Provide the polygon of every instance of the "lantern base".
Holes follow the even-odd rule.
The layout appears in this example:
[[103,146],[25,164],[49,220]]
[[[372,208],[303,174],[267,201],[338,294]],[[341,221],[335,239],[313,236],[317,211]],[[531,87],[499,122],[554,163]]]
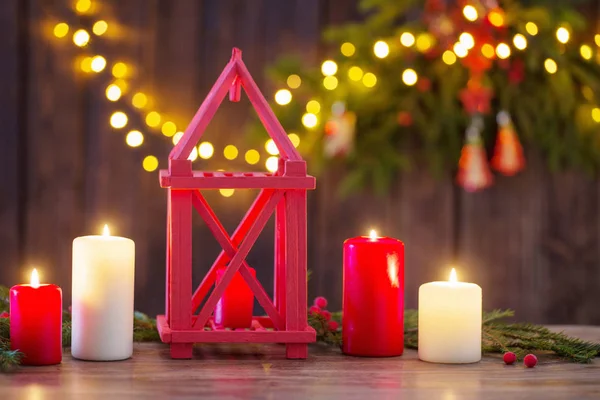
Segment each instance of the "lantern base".
[[192,358],[192,343],[275,343],[286,344],[286,357],[292,359],[307,359],[307,344],[316,341],[316,331],[308,325],[304,330],[292,331],[288,330],[284,331],[274,330],[273,325],[269,317],[253,317],[252,328],[248,329],[237,329],[233,330],[216,327],[212,318],[208,322],[207,326],[200,328],[192,328],[181,330],[171,329],[165,315],[158,315],[157,320],[157,328],[162,342],[171,344],[171,358],[178,359],[187,359]]

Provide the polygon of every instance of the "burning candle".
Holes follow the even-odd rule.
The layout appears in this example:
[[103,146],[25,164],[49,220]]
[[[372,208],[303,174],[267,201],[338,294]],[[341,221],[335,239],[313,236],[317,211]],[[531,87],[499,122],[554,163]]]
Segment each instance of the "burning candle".
[[403,319],[404,315],[404,244],[397,239],[386,237],[378,237],[375,231],[371,231],[370,235],[348,239],[344,242],[343,253],[343,296],[342,349],[345,354],[360,356],[370,356],[374,357],[402,355],[404,347]]
[[419,289],[418,336],[418,353],[420,360],[439,363],[471,363],[481,361],[482,304],[482,292],[481,287],[473,283],[458,282],[455,269],[453,268],[450,275],[450,280],[446,282],[432,282],[421,285]]
[[13,286],[10,290],[10,328],[11,350],[18,350],[23,353],[22,365],[51,365],[60,363],[62,359],[62,292],[60,287],[52,284],[40,284],[37,270],[33,268],[30,284],[24,284]]
[[[235,329],[251,327],[254,301],[254,295],[244,279],[240,273],[237,271],[215,308],[214,315],[215,325],[220,328],[228,328]],[[218,283],[225,272],[225,267],[218,269],[216,273],[216,282]],[[249,268],[250,273],[255,277],[255,269]]]
[[73,357],[86,360],[101,361],[121,360],[131,357],[133,348],[134,276],[135,244],[131,239],[121,237],[111,236],[105,224],[103,235],[96,235],[79,237],[73,240],[72,287],[72,339],[71,350]]

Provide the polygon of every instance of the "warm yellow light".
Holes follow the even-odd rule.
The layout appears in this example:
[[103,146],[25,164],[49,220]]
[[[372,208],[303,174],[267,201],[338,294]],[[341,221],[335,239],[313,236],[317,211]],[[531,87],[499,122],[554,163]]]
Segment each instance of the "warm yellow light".
[[144,140],[144,136],[141,132],[136,130],[131,130],[126,136],[126,144],[131,147],[138,147],[142,144]]
[[352,57],[350,56],[354,55],[356,50],[354,45],[352,43],[346,42],[342,44],[340,50],[343,55],[347,57]]
[[450,274],[449,278],[449,282],[453,283],[457,283],[458,281],[456,272],[455,268],[452,268]]
[[584,86],[581,90],[582,94],[586,100],[590,101],[590,102],[594,100],[594,91],[588,86]]
[[495,50],[494,46],[488,43],[485,43],[481,48],[481,52],[486,58],[490,59],[494,58],[495,54]]
[[403,72],[402,77],[402,81],[408,86],[412,86],[417,83],[418,77],[417,72],[412,69],[407,69]]
[[443,53],[442,58],[443,62],[447,64],[447,65],[451,65],[455,63],[457,59],[455,54],[452,51],[448,50],[447,50]]
[[336,63],[334,61],[330,60],[325,60],[327,61],[324,61],[321,67],[321,70],[324,76],[330,76],[336,74],[338,67]]
[[107,87],[106,92],[106,96],[108,100],[112,101],[116,101],[120,98],[122,93],[120,88],[117,86],[113,84],[112,84]]
[[591,113],[592,117],[592,118],[596,123],[600,123],[600,108],[597,108],[597,107],[593,109]]
[[209,142],[202,142],[198,147],[198,152],[200,157],[204,159],[208,159],[212,157],[214,153],[214,149],[213,145]]
[[596,34],[594,38],[596,45],[600,47],[600,34]]
[[488,15],[488,18],[491,24],[496,27],[500,27],[504,25],[504,16],[501,12],[497,11],[493,10],[495,11],[491,11]]
[[75,5],[75,9],[78,13],[83,14],[88,12],[91,10],[92,4],[91,0],[77,0]]
[[538,27],[535,23],[531,22],[527,22],[525,28],[528,34],[529,34],[532,36],[534,36],[538,34]]
[[147,97],[144,93],[138,92],[132,98],[132,105],[137,108],[140,109],[146,106],[148,102],[148,98]]
[[113,84],[117,85],[122,91],[123,93],[127,91],[129,85],[128,84],[126,80],[122,79],[117,79],[113,81]]
[[516,49],[522,50],[526,49],[527,45],[527,40],[525,36],[521,34],[516,34],[513,38],[513,43]]
[[501,59],[506,59],[511,56],[511,52],[510,48],[507,44],[503,43],[501,43],[497,45],[496,50],[496,55]]
[[360,67],[356,66],[351,66],[353,67],[349,68],[348,73],[349,78],[354,81],[360,81],[363,76],[363,71]]
[[128,119],[127,115],[124,112],[118,111],[112,114],[110,118],[110,125],[115,128],[118,129],[125,127],[127,125]]
[[159,163],[158,164],[158,160],[155,156],[149,155],[144,158],[142,165],[144,170],[148,171],[149,172],[155,171],[158,167]]
[[431,34],[427,33],[422,33],[417,36],[416,41],[416,46],[417,50],[421,52],[425,52],[429,50],[434,44],[434,38]]
[[191,151],[189,157],[188,155],[188,160],[192,161],[193,163],[198,157],[198,149],[195,147],[193,147]]
[[299,146],[300,142],[300,138],[297,134],[293,133],[289,133],[291,134],[288,134],[288,137],[296,149]]
[[292,95],[290,91],[286,89],[281,89],[276,92],[274,97],[277,104],[282,105],[286,105],[290,103],[292,99]]
[[373,240],[378,238],[378,236],[376,230],[372,229],[369,234],[369,238]]
[[234,194],[235,190],[236,189],[219,189],[220,194],[224,197],[230,197]]
[[562,27],[561,27],[557,29],[556,33],[556,37],[558,41],[564,44],[565,44],[569,41],[570,37],[570,33],[569,32],[566,28]]
[[66,36],[68,34],[69,30],[69,25],[66,23],[62,22],[57,24],[56,24],[53,30],[54,35],[58,38],[62,38]]
[[589,45],[585,45],[585,44],[580,47],[580,53],[583,59],[584,58],[585,60],[589,60],[591,59],[593,55],[593,51],[591,47]]
[[406,47],[410,47],[414,45],[415,43],[415,39],[414,35],[409,32],[405,32],[401,34],[400,39],[401,44]]
[[279,158],[275,156],[270,156],[272,157],[268,157],[265,163],[266,169],[271,172],[273,172],[277,171],[278,168]]
[[378,41],[374,44],[373,51],[376,57],[380,58],[384,58],[388,56],[390,51],[389,46],[385,41]]
[[92,71],[91,66],[92,58],[90,57],[84,57],[81,62],[80,65],[81,70],[88,73]]
[[176,132],[174,136],[172,137],[172,141],[174,145],[178,145],[176,144],[180,141],[184,134],[184,132],[178,131],[180,132]]
[[468,53],[468,50],[462,43],[458,42],[453,46],[454,53],[455,53],[457,57],[462,58],[466,57]]
[[73,43],[79,47],[83,47],[87,45],[89,43],[90,37],[89,33],[86,30],[82,29],[78,29],[73,35]]
[[459,42],[468,50],[473,48],[475,44],[474,38],[471,34],[467,32],[463,32],[459,37]]
[[164,136],[171,137],[177,132],[177,128],[174,122],[170,121],[166,121],[161,127],[161,131]]
[[237,158],[239,152],[238,151],[237,147],[233,145],[227,145],[224,149],[224,157],[229,160],[233,160],[236,158]]
[[474,21],[478,19],[478,13],[476,9],[476,8],[471,5],[468,5],[463,8],[463,14],[466,19],[470,21]]
[[316,100],[311,100],[307,102],[306,107],[306,111],[312,113],[316,114],[320,112],[321,107],[320,103]]
[[103,56],[97,55],[92,58],[91,67],[92,71],[97,72],[97,73],[103,71],[106,66],[106,60]]
[[377,77],[372,73],[367,73],[363,75],[362,81],[365,86],[370,88],[375,86],[377,82]]
[[288,76],[287,81],[286,80],[288,87],[290,87],[291,89],[295,89],[301,86],[301,79],[299,75],[295,74],[291,74],[293,75]]
[[249,149],[245,154],[245,161],[249,164],[253,165],[259,162],[260,158],[260,155],[258,151],[253,149]]
[[103,20],[98,20],[100,21],[95,22],[93,26],[92,31],[95,35],[100,36],[107,32],[108,26],[107,22]]
[[557,72],[557,63],[552,59],[549,58],[545,60],[544,65],[545,68],[548,73],[553,74]]
[[338,79],[334,76],[326,76],[323,80],[323,86],[328,90],[334,90],[338,85]]
[[128,69],[126,64],[122,62],[118,62],[114,64],[112,69],[112,73],[115,78],[123,78],[127,75],[127,71]]
[[102,234],[102,236],[106,236],[104,237],[110,236],[110,232],[109,228],[107,224],[106,223],[103,227]]
[[268,153],[272,155],[278,155],[279,153],[279,151],[273,139],[268,139],[265,144],[265,148],[267,152]]
[[36,268],[34,268],[31,274],[30,285],[31,287],[36,288],[36,289],[40,287],[40,281],[38,272]]
[[161,120],[161,117],[159,113],[155,111],[150,111],[146,116],[145,121],[148,126],[152,127],[156,127],[160,124]]
[[302,124],[307,128],[314,128],[318,123],[318,119],[316,115],[312,113],[305,113],[302,118]]

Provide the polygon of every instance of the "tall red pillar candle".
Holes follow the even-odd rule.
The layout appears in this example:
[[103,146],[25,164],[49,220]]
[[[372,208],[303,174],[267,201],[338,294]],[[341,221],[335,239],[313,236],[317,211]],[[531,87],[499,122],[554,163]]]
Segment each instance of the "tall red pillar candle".
[[[238,329],[251,327],[254,301],[254,295],[239,271],[236,273],[215,308],[214,317],[216,327]],[[218,268],[216,274],[216,282],[218,283],[225,272],[225,268]],[[253,277],[255,277],[255,270],[252,268],[248,268]]]
[[342,351],[347,355],[378,357],[402,355],[404,346],[404,244],[397,239],[386,237],[378,237],[372,230],[371,235],[348,239],[344,242],[343,255],[343,304],[342,327]]
[[31,284],[14,285],[10,290],[10,337],[12,350],[18,350],[23,353],[22,365],[48,365],[59,364],[62,359],[62,292],[60,287],[52,284],[40,284],[36,269],[32,274]]

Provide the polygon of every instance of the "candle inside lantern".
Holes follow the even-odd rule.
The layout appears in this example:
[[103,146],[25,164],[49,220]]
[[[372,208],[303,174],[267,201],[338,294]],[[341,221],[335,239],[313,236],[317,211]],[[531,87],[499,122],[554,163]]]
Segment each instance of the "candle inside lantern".
[[473,283],[458,282],[455,269],[451,271],[449,281],[441,282],[432,282],[421,285],[419,289],[418,334],[418,350],[419,358],[424,361],[440,363],[471,363],[481,361],[482,292],[481,287]]
[[39,277],[37,270],[33,268],[30,284],[14,285],[10,290],[10,328],[11,350],[18,350],[23,353],[22,365],[49,365],[61,363],[62,357],[62,289],[54,284],[40,284]]
[[[236,272],[233,278],[215,307],[214,316],[215,325],[220,328],[225,328],[238,329],[251,327],[254,301],[254,295],[250,288],[240,273]],[[216,283],[220,282],[222,276],[225,272],[226,268],[218,268],[216,274]],[[252,276],[255,277],[255,270],[252,268],[248,268]]]
[[373,229],[369,235],[348,239],[344,242],[343,255],[343,307],[342,330],[342,351],[346,354],[358,356],[398,356],[403,353],[404,345],[403,319],[404,315],[404,244],[397,239],[378,236]]
[[86,360],[102,361],[121,360],[131,357],[133,348],[134,279],[135,243],[130,239],[111,235],[106,224],[102,235],[80,236],[73,241],[72,290],[72,339],[71,350],[73,357]]

